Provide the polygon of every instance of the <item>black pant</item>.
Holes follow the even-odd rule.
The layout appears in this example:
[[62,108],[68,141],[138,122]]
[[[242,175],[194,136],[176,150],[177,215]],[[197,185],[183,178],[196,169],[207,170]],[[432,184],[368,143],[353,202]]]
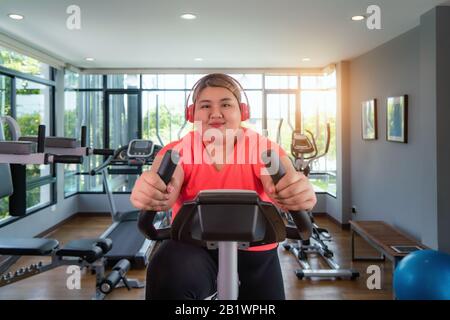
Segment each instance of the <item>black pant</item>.
[[[176,299],[180,300],[187,299],[203,299],[215,293],[217,289],[216,282],[218,269],[217,258],[217,250],[212,250],[173,240],[166,240],[160,246],[150,262],[147,271],[146,299]],[[268,251],[245,251],[239,250],[238,257],[238,271],[240,284],[239,289],[239,300],[252,299],[284,300],[285,296],[281,269],[276,248]]]

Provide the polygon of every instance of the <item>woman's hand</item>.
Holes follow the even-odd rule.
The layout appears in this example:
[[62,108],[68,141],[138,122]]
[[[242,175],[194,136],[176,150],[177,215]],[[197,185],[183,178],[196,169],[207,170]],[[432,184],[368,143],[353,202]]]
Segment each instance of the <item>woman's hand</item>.
[[286,211],[296,211],[303,210],[307,211],[312,210],[317,202],[317,199],[313,188],[307,177],[301,173],[296,171],[288,157],[286,156],[280,159],[285,169],[286,174],[275,186],[270,175],[261,175],[261,180],[265,190],[269,197],[274,201],[277,206]]
[[151,170],[143,173],[136,182],[131,193],[130,200],[134,207],[141,210],[156,211],[166,211],[170,209],[175,202],[179,195],[180,190],[183,183],[184,175],[181,166],[177,166],[171,179],[167,186],[165,184],[157,173],[159,167],[162,160],[162,156],[157,156],[153,163]]
[[136,182],[132,191],[130,198],[130,200],[133,206],[138,209],[152,211],[164,211],[169,209],[168,203],[169,197],[169,193],[173,190],[173,186],[170,185],[166,186],[157,173],[148,171],[143,173]]

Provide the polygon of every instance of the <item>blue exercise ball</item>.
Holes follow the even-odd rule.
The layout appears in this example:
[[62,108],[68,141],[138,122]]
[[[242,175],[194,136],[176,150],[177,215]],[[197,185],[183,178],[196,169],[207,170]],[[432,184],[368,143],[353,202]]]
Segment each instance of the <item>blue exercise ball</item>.
[[450,255],[442,252],[431,250],[419,250],[409,254],[404,258],[400,262],[397,266],[394,273],[394,290],[396,299],[405,300],[450,300]]

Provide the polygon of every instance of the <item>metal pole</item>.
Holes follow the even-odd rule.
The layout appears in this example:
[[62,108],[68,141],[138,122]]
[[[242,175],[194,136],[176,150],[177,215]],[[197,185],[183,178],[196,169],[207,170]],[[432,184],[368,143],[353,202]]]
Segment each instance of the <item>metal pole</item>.
[[238,274],[238,242],[222,242],[224,241],[218,243],[219,253],[219,264],[217,282],[218,296],[218,300],[237,300],[238,296],[238,289],[239,285]]

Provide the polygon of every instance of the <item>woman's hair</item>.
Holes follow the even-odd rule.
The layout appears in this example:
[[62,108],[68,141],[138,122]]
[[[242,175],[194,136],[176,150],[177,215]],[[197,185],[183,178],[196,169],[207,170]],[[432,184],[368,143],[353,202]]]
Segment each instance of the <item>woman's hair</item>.
[[239,104],[241,101],[241,88],[238,82],[232,77],[225,74],[219,73],[214,73],[205,76],[198,81],[194,89],[192,101],[195,103],[196,100],[201,91],[208,87],[219,87],[227,89],[234,94]]

